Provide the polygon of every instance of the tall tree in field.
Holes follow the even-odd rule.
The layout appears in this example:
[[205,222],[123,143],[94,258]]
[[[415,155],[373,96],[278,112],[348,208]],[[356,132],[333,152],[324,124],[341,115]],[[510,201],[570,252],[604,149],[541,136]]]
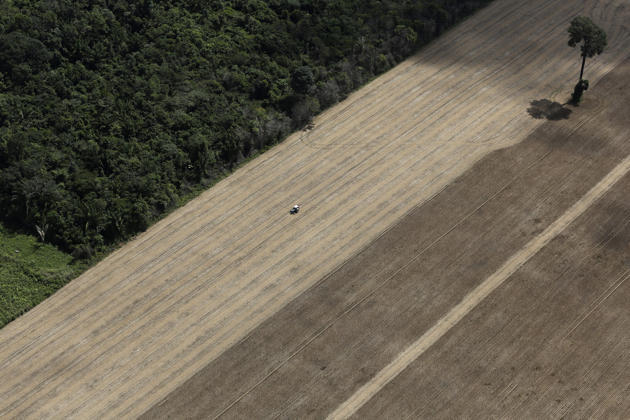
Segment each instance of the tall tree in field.
[[581,51],[582,61],[579,80],[575,87],[572,100],[576,105],[580,101],[583,91],[588,89],[588,80],[583,80],[583,75],[586,58],[601,54],[606,46],[607,42],[606,34],[603,30],[593,23],[590,18],[583,16],[578,16],[571,21],[568,31],[570,36],[568,43],[569,46],[574,47],[581,43]]

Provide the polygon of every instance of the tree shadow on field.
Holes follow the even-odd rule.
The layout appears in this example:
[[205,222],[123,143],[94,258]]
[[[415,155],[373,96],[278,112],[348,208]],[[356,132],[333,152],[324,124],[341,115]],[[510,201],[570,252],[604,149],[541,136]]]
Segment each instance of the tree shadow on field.
[[553,102],[547,99],[542,99],[538,100],[533,100],[530,102],[530,106],[527,110],[530,116],[536,119],[546,119],[552,121],[557,121],[563,119],[568,119],[572,111],[568,108],[564,106],[567,104],[561,104],[558,102]]

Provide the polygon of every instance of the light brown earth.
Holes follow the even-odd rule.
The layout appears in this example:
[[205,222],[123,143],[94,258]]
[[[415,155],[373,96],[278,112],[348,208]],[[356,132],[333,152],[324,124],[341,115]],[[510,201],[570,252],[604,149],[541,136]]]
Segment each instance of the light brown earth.
[[[566,47],[568,21],[577,14],[590,14],[608,33],[610,46],[605,54],[587,63],[587,76],[593,85],[624,60],[630,35],[627,25],[630,6],[625,0],[587,1],[498,0],[424,50],[317,118],[313,131],[296,134],[160,222],[24,316],[0,330],[0,417],[135,417],[145,412],[199,371],[220,359],[230,361],[235,371],[225,371],[226,386],[191,403],[216,414],[238,399],[227,414],[276,412],[281,393],[295,390],[280,413],[324,414],[334,409],[458,302],[458,292],[469,290],[520,249],[532,235],[531,220],[522,220],[523,213],[493,213],[484,205],[473,214],[496,216],[477,220],[476,230],[461,230],[470,213],[491,197],[489,207],[528,203],[530,214],[539,214],[540,232],[606,175],[628,152],[608,149],[575,135],[593,157],[570,171],[560,162],[546,160],[549,144],[543,141],[527,153],[496,162],[489,168],[473,167],[475,186],[450,197],[454,205],[442,207],[421,225],[425,229],[412,246],[396,237],[388,244],[395,253],[369,259],[366,277],[337,289],[318,289],[339,273],[318,281],[380,236],[406,213],[423,203],[421,213],[439,201],[430,197],[463,186],[454,180],[490,151],[520,142],[543,123],[525,112],[533,99],[566,100],[575,80],[579,63],[578,51]],[[423,290],[422,305],[410,299],[418,293],[404,293],[404,299],[371,308],[377,314],[406,319],[401,314],[420,308],[418,321],[399,331],[380,320],[373,325],[393,334],[378,335],[374,330],[354,347],[344,346],[338,355],[345,364],[332,364],[304,383],[297,377],[270,387],[282,374],[272,375],[243,398],[238,397],[278,366],[299,366],[301,356],[311,354],[303,373],[331,355],[317,352],[317,340],[309,341],[322,325],[332,323],[321,339],[335,333],[349,342],[361,331],[344,325],[338,307],[358,315],[364,306],[342,306],[369,296],[395,296],[395,285],[423,249],[434,258],[433,272],[458,281],[435,280]],[[260,348],[250,354],[264,366],[258,371],[238,371],[252,361],[231,359],[234,350],[265,329],[259,325],[274,314],[285,317],[307,290],[325,293],[324,305],[293,319],[285,344],[269,339],[277,353]],[[611,105],[605,89],[593,86],[587,93],[589,100],[566,120],[545,124],[552,136],[595,124],[591,116]],[[331,382],[340,392],[320,395],[324,402],[309,406],[308,394],[299,389],[312,383],[315,393],[329,371],[339,382]],[[526,171],[537,164],[556,175],[552,179]],[[495,190],[496,170],[505,170],[503,189]],[[528,172],[532,182],[510,184],[511,178]],[[296,217],[289,217],[288,208],[298,201],[304,207]],[[449,243],[450,230],[464,233],[463,242]],[[597,125],[613,143],[615,126]],[[497,252],[491,253],[477,247],[487,237]],[[287,351],[309,343],[286,364]],[[574,158],[582,155],[559,143],[558,148]],[[367,354],[373,364],[362,370],[360,356]],[[408,234],[415,232],[405,219],[388,232],[407,226]],[[334,273],[352,272],[354,259]],[[376,287],[399,269],[386,288]],[[254,402],[259,396],[270,403],[258,406]]]
[[[618,293],[630,299],[630,288],[619,287],[630,273],[630,201],[630,117],[619,109],[630,109],[630,59],[603,79],[594,90],[602,95],[600,100],[588,100],[566,121],[545,123],[519,145],[490,154],[428,202],[420,206],[346,264],[280,310],[234,347],[230,348],[147,413],[142,418],[246,418],[324,418],[343,418],[357,412],[356,418],[489,418],[562,418],[556,398],[564,401],[566,410],[571,399],[558,391],[574,389],[586,400],[573,415],[607,413],[626,419],[630,414],[630,323],[630,306],[607,307],[606,299]],[[541,378],[540,366],[566,370],[561,389],[551,392],[554,379]],[[579,344],[566,338],[596,320],[584,320],[597,315],[595,309],[612,319],[584,332]],[[528,397],[506,398],[517,386],[525,386]],[[584,358],[583,375],[571,371]],[[614,253],[603,244],[617,243]],[[577,128],[572,118],[587,122]],[[571,356],[571,368],[561,366]]]

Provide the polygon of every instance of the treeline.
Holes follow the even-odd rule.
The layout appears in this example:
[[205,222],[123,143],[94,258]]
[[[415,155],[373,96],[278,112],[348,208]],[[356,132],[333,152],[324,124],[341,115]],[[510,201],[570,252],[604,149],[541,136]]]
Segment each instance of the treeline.
[[134,0],[49,0],[35,1],[2,0],[0,8],[0,221],[11,228],[29,232],[81,258],[145,229],[157,217],[181,203],[181,198],[231,170],[239,161],[274,144],[309,121],[314,114],[340,100],[375,75],[385,71],[489,0]]

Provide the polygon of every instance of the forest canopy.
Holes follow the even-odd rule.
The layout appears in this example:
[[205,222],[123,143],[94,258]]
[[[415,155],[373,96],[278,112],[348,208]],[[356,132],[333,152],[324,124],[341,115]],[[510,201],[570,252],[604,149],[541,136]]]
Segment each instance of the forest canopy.
[[490,0],[133,0],[90,1],[48,0],[3,0],[0,4],[0,221],[11,229],[30,233],[83,259],[144,229],[161,215],[182,203],[182,197],[211,183],[246,158],[282,140],[288,133],[305,125],[315,113],[335,103],[374,76],[385,71]]

